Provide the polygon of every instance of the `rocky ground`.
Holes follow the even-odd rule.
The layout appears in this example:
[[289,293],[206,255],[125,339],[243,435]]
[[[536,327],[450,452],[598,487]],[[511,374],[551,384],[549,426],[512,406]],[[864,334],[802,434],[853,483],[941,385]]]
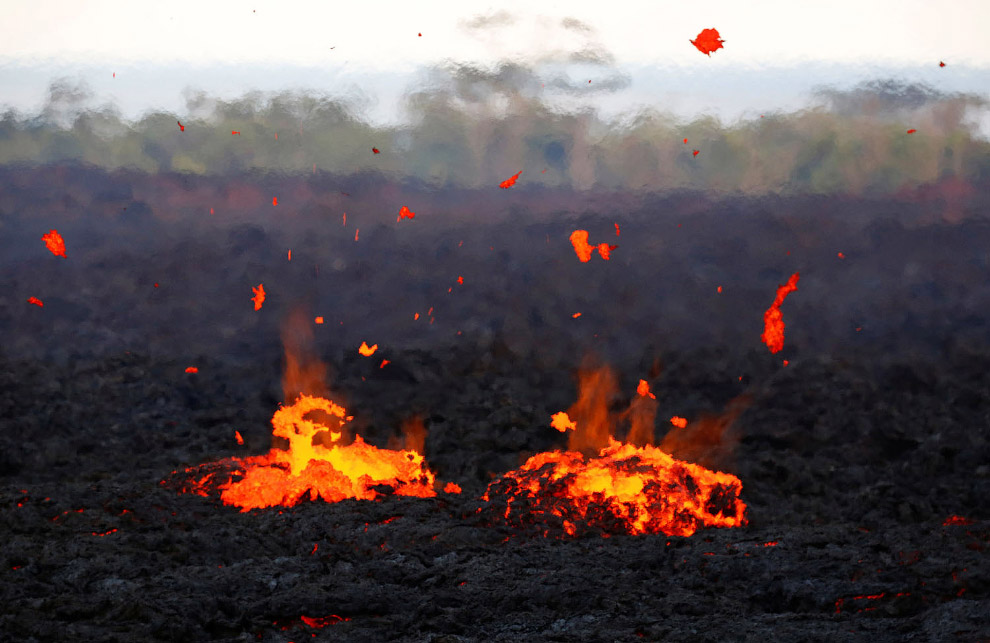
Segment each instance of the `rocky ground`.
[[[621,206],[629,211],[570,215],[548,209],[522,224],[519,210],[485,223],[434,223],[423,209],[408,240],[403,228],[369,227],[368,249],[339,237],[314,238],[308,224],[274,226],[259,219],[211,228],[168,218],[168,204],[207,189],[183,184],[154,192],[152,178],[91,176],[63,195],[37,192],[38,172],[8,173],[0,207],[4,269],[0,282],[0,640],[458,641],[599,640],[990,640],[990,343],[986,336],[988,234],[977,199],[961,222],[938,221],[931,202],[785,200],[698,203],[682,195]],[[576,399],[575,373],[585,353],[596,353],[619,374],[622,407],[645,377],[659,399],[658,440],[670,428],[666,418],[736,415],[723,443],[678,455],[739,476],[750,523],[742,528],[702,530],[691,537],[600,535],[560,538],[513,530],[477,512],[487,483],[536,452],[565,446],[548,417]],[[370,442],[384,447],[410,415],[422,416],[428,432],[424,455],[439,478],[461,485],[461,495],[320,503],[242,513],[212,497],[176,493],[183,469],[226,457],[262,453],[272,445],[270,417],[282,400],[280,327],[298,297],[329,322],[314,329],[313,351],[330,366],[330,389],[355,417],[353,428]],[[53,208],[68,198],[84,209],[110,202],[118,182],[146,194],[148,230],[131,221],[73,223],[63,213],[31,214],[32,195]],[[803,281],[782,307],[788,335],[784,352],[772,356],[759,341],[763,313],[779,283],[800,269]],[[577,221],[602,238],[619,219],[623,230],[611,262],[579,263],[565,240]],[[68,258],[55,260],[36,238],[54,226],[66,233]],[[263,281],[273,294],[260,312],[251,308],[249,287]],[[437,306],[434,325],[425,320],[427,304],[446,295],[464,273],[464,288]],[[322,243],[335,249],[317,262],[294,263]],[[355,350],[362,339],[381,343],[374,360]],[[46,300],[43,309],[23,302],[29,295]],[[296,248],[292,265],[281,251]]]

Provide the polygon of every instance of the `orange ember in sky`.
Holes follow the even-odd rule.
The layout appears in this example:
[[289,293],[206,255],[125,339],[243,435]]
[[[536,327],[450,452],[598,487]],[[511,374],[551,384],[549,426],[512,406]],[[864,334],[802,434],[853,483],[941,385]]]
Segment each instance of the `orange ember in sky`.
[[257,311],[261,309],[262,305],[265,300],[266,296],[263,286],[263,284],[260,284],[256,287],[252,287],[253,296],[252,300],[254,303],[254,310]]
[[235,430],[235,439],[238,445],[242,445],[244,444],[244,440],[240,432]]
[[399,214],[397,218],[397,222],[404,218],[413,219],[415,216],[415,212],[412,212],[407,206],[402,206]]
[[27,303],[37,305],[35,306],[43,307],[43,303],[42,300],[32,296],[27,299]]
[[505,189],[511,188],[516,183],[522,172],[521,169],[518,173],[503,181],[499,185],[499,187]]
[[643,397],[648,397],[652,399],[656,399],[656,396],[650,390],[649,384],[646,380],[640,379],[637,388],[637,394]]
[[576,428],[576,424],[572,422],[566,412],[558,412],[551,417],[551,426],[561,432],[565,432],[568,430],[572,430]]
[[314,322],[317,324],[323,324],[324,322],[324,318],[321,316],[317,316],[316,318],[315,316]]
[[797,283],[800,277],[796,271],[784,285],[778,286],[776,296],[773,303],[764,314],[764,322],[765,330],[760,339],[768,346],[771,353],[776,353],[783,349],[784,341],[784,335],[785,325],[779,308],[789,294],[797,289]]
[[185,372],[193,374],[198,373],[198,368],[196,367],[191,366],[185,368]]
[[[566,535],[575,535],[579,529],[589,527],[612,533],[644,534],[649,533],[688,536],[704,526],[734,527],[746,524],[745,505],[739,498],[742,484],[737,477],[678,460],[665,451],[647,444],[623,443],[613,438],[616,418],[610,415],[609,406],[617,390],[616,380],[609,368],[583,369],[579,374],[579,399],[568,411],[553,414],[551,426],[562,432],[569,432],[569,450],[540,453],[531,457],[523,466],[502,476],[491,483],[482,499],[493,504],[493,515],[515,526],[530,525],[536,519],[558,525]],[[646,439],[636,425],[637,421],[648,420],[651,432],[656,409],[656,401],[647,395],[649,388],[642,379],[629,409],[620,416],[633,424],[630,434],[639,433],[638,441]]]
[[358,350],[362,356],[370,356],[374,354],[378,349],[378,345],[374,344],[373,346],[369,347],[366,342],[362,342],[362,343]]
[[722,40],[717,29],[712,28],[710,29],[703,29],[694,40],[689,41],[701,52],[707,54],[710,58],[711,53],[723,47],[724,40]]
[[686,428],[688,423],[687,419],[682,417],[676,416],[671,416],[670,421],[671,425],[681,429]]
[[66,258],[66,252],[64,240],[60,234],[54,228],[41,237],[49,251],[51,251],[54,255]]
[[611,251],[619,247],[605,243],[601,243],[595,246],[590,245],[588,242],[589,233],[585,230],[574,230],[569,238],[572,245],[577,256],[581,262],[586,262],[590,261],[592,255],[596,250],[604,260],[609,260]]

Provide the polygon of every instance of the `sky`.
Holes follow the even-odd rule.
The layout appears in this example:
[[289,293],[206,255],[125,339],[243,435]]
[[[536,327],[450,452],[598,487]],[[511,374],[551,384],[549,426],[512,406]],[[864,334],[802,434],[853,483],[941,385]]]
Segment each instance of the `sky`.
[[[369,96],[378,119],[396,118],[394,106],[418,69],[447,61],[490,66],[504,60],[540,65],[578,54],[620,71],[633,81],[614,102],[637,103],[663,102],[682,111],[727,110],[733,114],[794,106],[817,84],[852,83],[883,75],[919,76],[921,81],[941,83],[952,91],[990,92],[990,42],[984,32],[990,21],[990,3],[985,0],[801,0],[711,0],[707,2],[611,2],[591,1],[486,3],[442,0],[417,2],[299,2],[268,0],[143,2],[40,0],[7,4],[0,30],[0,102],[24,111],[39,107],[53,75],[84,79],[99,99],[113,100],[130,117],[153,107],[181,110],[184,90],[198,89],[231,98],[254,88],[266,91],[294,88]],[[689,43],[703,28],[718,28],[726,47],[707,57]]]

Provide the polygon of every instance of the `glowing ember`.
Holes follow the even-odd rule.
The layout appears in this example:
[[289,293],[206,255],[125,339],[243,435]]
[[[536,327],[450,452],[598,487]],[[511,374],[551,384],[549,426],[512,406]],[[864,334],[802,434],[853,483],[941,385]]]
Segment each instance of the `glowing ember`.
[[973,520],[962,516],[956,515],[951,515],[943,521],[942,525],[945,526],[958,526],[956,525],[966,526],[974,524]]
[[686,428],[688,423],[686,418],[681,417],[677,416],[672,416],[670,419],[670,423],[675,427],[683,429]]
[[707,54],[710,58],[711,53],[723,47],[724,40],[721,39],[717,29],[712,28],[710,29],[703,29],[694,40],[689,41],[701,52]]
[[611,251],[619,247],[605,243],[601,243],[595,246],[590,245],[588,242],[589,233],[585,230],[574,230],[570,236],[570,240],[577,256],[581,262],[586,262],[590,261],[592,255],[596,250],[604,260],[609,260]]
[[66,250],[64,241],[61,235],[54,228],[41,237],[49,251],[51,251],[54,255],[66,258]]
[[575,429],[577,425],[571,421],[567,413],[565,412],[558,412],[552,416],[551,426],[561,432],[564,432]]
[[244,444],[244,440],[240,432],[235,430],[235,439],[238,445],[242,445]]
[[198,373],[198,368],[193,366],[192,366],[184,368],[186,373],[194,374]]
[[42,300],[32,296],[27,299],[27,303],[36,305],[42,308],[44,304],[43,304]]
[[[213,469],[204,476],[188,481],[183,491],[207,496],[209,488],[220,488],[222,503],[240,507],[242,511],[273,506],[294,506],[305,499],[337,502],[348,498],[374,500],[387,492],[406,496],[435,497],[435,476],[426,466],[422,455],[414,451],[380,449],[365,442],[358,434],[350,444],[341,444],[348,419],[345,409],[328,399],[302,394],[293,405],[281,407],[272,417],[273,435],[288,441],[288,450],[274,449],[263,455],[245,458],[232,458],[198,468],[200,472]],[[229,479],[222,481],[216,478],[226,468]],[[309,417],[315,412],[320,412],[321,422]]]
[[656,396],[650,390],[649,384],[646,380],[640,379],[637,388],[637,394],[643,397],[648,397],[652,399],[656,399]]
[[606,367],[580,372],[579,400],[566,412],[553,414],[551,426],[562,432],[569,431],[569,450],[535,454],[520,468],[492,481],[482,499],[490,503],[492,519],[522,528],[531,525],[554,528],[563,537],[594,529],[606,534],[617,533],[639,534],[654,533],[688,536],[705,526],[731,527],[746,524],[745,505],[739,498],[742,482],[731,474],[711,471],[699,465],[681,461],[651,444],[657,403],[642,379],[628,410],[618,417],[632,424],[625,444],[612,437],[617,419],[609,413],[610,402],[617,389],[615,377]]
[[374,354],[378,349],[378,345],[374,344],[373,346],[369,347],[366,342],[362,342],[362,343],[358,350],[362,356],[370,356]]
[[522,172],[521,170],[511,177],[501,182],[499,185],[500,188],[505,189],[511,188],[516,183]]
[[254,303],[254,310],[257,311],[261,309],[266,297],[266,294],[263,287],[263,284],[260,284],[256,287],[252,287],[253,296],[252,300]]
[[797,283],[800,277],[798,272],[792,274],[787,283],[778,287],[775,299],[773,303],[764,314],[764,322],[765,330],[760,339],[768,346],[771,353],[779,352],[783,348],[785,326],[779,308],[789,294],[797,289]]
[[407,206],[402,206],[399,214],[397,218],[397,222],[404,218],[413,219],[415,216],[415,212],[412,212]]

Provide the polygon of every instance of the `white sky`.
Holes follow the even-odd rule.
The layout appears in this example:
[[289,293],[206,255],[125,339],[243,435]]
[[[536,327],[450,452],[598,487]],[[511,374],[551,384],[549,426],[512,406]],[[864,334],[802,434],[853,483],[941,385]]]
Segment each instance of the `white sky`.
[[[581,50],[613,55],[615,66],[633,80],[629,88],[593,99],[617,113],[627,106],[658,106],[685,115],[705,112],[731,120],[753,112],[798,108],[817,85],[851,86],[865,79],[898,77],[908,82],[924,82],[944,91],[976,92],[990,97],[990,0],[653,0],[642,2],[598,0],[476,2],[471,0],[403,0],[399,1],[183,0],[0,0],[0,104],[30,112],[43,105],[51,79],[64,76],[83,81],[94,93],[93,103],[113,102],[131,119],[154,107],[180,113],[184,108],[183,92],[190,88],[229,99],[253,90],[303,89],[368,97],[366,118],[380,122],[401,120],[401,99],[419,67],[447,60],[475,63],[552,61]],[[687,42],[711,26],[719,30],[726,47],[707,57]],[[472,21],[488,17],[488,28],[471,28]]]
[[[109,0],[5,0],[0,28],[0,60],[30,62],[52,61],[115,65],[149,62],[210,65],[222,62],[312,65],[348,63],[370,68],[393,68],[441,60],[482,61],[538,55],[592,41],[613,53],[619,63],[660,63],[678,65],[779,65],[808,60],[866,64],[937,64],[939,59],[955,65],[990,67],[990,0],[735,0],[622,2],[575,0],[559,2],[509,1],[490,4],[468,0],[370,1],[212,0],[152,2]],[[727,45],[709,60],[686,42],[708,26],[718,28]],[[466,20],[498,12],[514,19],[514,23],[481,33],[464,28]],[[576,18],[594,30],[589,35],[560,27],[564,17]]]

